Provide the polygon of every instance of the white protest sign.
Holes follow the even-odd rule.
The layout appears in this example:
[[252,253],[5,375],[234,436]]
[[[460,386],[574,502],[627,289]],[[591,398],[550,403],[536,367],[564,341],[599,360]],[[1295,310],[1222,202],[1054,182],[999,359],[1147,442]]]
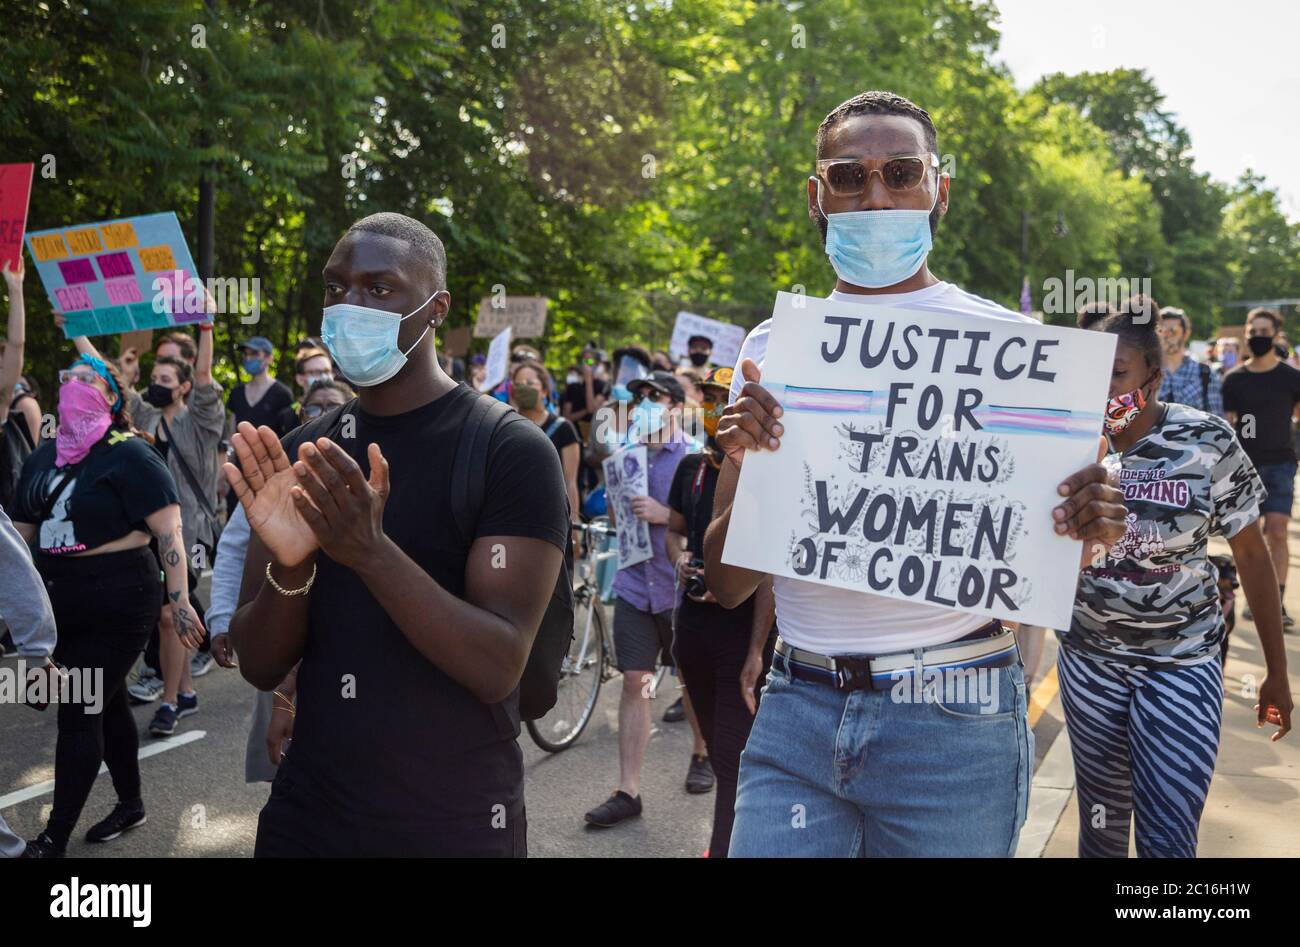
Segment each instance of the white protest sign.
[[683,311],[678,313],[670,343],[669,354],[675,359],[684,358],[688,352],[688,341],[692,336],[699,335],[709,338],[713,345],[710,361],[716,366],[734,367],[747,332],[743,327],[719,321]]
[[500,295],[481,298],[473,336],[480,338],[495,337],[502,329],[509,327],[513,329],[515,338],[532,338],[544,335],[548,300],[544,297],[514,297]]
[[650,559],[653,555],[648,524],[633,512],[632,501],[635,497],[648,495],[648,466],[647,451],[645,445],[636,445],[621,450],[603,461],[607,505],[614,511],[618,540],[618,568],[622,569]]
[[479,390],[483,392],[491,391],[507,379],[512,333],[511,327],[506,327],[491,341],[486,359],[484,380],[479,384]]
[[722,561],[780,576],[1052,628],[1069,628],[1080,564],[1081,542],[1055,534],[1051,510],[1062,501],[1056,488],[1070,474],[1096,461],[1115,345],[1114,335],[977,316],[958,316],[778,294],[761,382],[783,407],[781,448],[745,454]]

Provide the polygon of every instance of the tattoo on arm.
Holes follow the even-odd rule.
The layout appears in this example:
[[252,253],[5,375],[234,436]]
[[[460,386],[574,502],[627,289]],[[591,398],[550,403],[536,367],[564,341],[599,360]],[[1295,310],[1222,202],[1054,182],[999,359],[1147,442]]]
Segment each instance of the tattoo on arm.
[[176,548],[176,538],[174,533],[169,533],[159,538],[160,546],[160,552],[166,565],[175,566],[180,563],[180,556]]
[[174,603],[179,601],[181,594],[179,591],[171,591],[169,595],[170,600]]
[[191,635],[197,632],[197,627],[193,618],[190,613],[189,608],[177,608],[174,616],[177,635],[183,638]]

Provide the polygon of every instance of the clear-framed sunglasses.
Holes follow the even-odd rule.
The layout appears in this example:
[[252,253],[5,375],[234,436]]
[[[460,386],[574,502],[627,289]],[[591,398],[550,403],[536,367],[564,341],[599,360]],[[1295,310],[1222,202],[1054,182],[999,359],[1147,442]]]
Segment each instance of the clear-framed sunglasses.
[[866,190],[872,175],[878,173],[886,188],[893,192],[901,193],[914,190],[926,180],[929,170],[938,170],[939,162],[936,153],[896,156],[880,159],[856,158],[841,158],[821,159],[816,162],[817,175],[834,197],[853,197],[862,195]]
[[58,371],[58,378],[59,384],[62,385],[74,379],[83,382],[94,384],[100,376],[90,367],[84,365]]

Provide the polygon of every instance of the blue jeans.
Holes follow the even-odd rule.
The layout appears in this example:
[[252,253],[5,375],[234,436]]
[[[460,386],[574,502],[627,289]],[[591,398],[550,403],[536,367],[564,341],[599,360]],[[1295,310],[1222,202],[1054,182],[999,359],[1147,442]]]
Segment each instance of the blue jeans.
[[985,671],[980,688],[944,688],[932,699],[920,699],[909,675],[889,689],[840,692],[828,685],[790,678],[782,655],[775,656],[752,731],[742,756],[730,857],[1007,857],[1013,855],[1026,813],[1034,753],[1021,663]]

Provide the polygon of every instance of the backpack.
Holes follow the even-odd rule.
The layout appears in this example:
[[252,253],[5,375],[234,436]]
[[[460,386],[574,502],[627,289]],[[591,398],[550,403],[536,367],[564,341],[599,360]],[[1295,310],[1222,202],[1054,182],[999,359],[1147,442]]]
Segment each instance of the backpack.
[[4,423],[0,425],[0,507],[12,508],[23,464],[34,448],[25,418],[22,414],[11,410]]
[[[513,422],[533,423],[506,404],[487,396],[479,395],[472,406],[458,443],[453,468],[451,503],[455,528],[467,546],[473,541],[475,527],[483,505],[490,444],[501,429]],[[539,626],[519,686],[519,714],[522,719],[535,720],[545,715],[555,704],[562,665],[571,643],[574,623],[572,584],[567,565],[562,559],[555,588]]]
[[[513,422],[532,423],[508,405],[489,396],[477,394],[461,433],[453,462],[451,501],[454,527],[467,548],[472,543],[483,504],[490,444],[501,429]],[[574,622],[574,605],[571,578],[563,559],[555,587],[536,634],[519,686],[519,717],[525,720],[537,720],[555,706],[562,664],[571,644]],[[354,399],[337,409],[332,419],[327,415],[313,422],[325,430],[324,436],[334,440],[342,427],[344,417],[356,411],[360,399]]]

